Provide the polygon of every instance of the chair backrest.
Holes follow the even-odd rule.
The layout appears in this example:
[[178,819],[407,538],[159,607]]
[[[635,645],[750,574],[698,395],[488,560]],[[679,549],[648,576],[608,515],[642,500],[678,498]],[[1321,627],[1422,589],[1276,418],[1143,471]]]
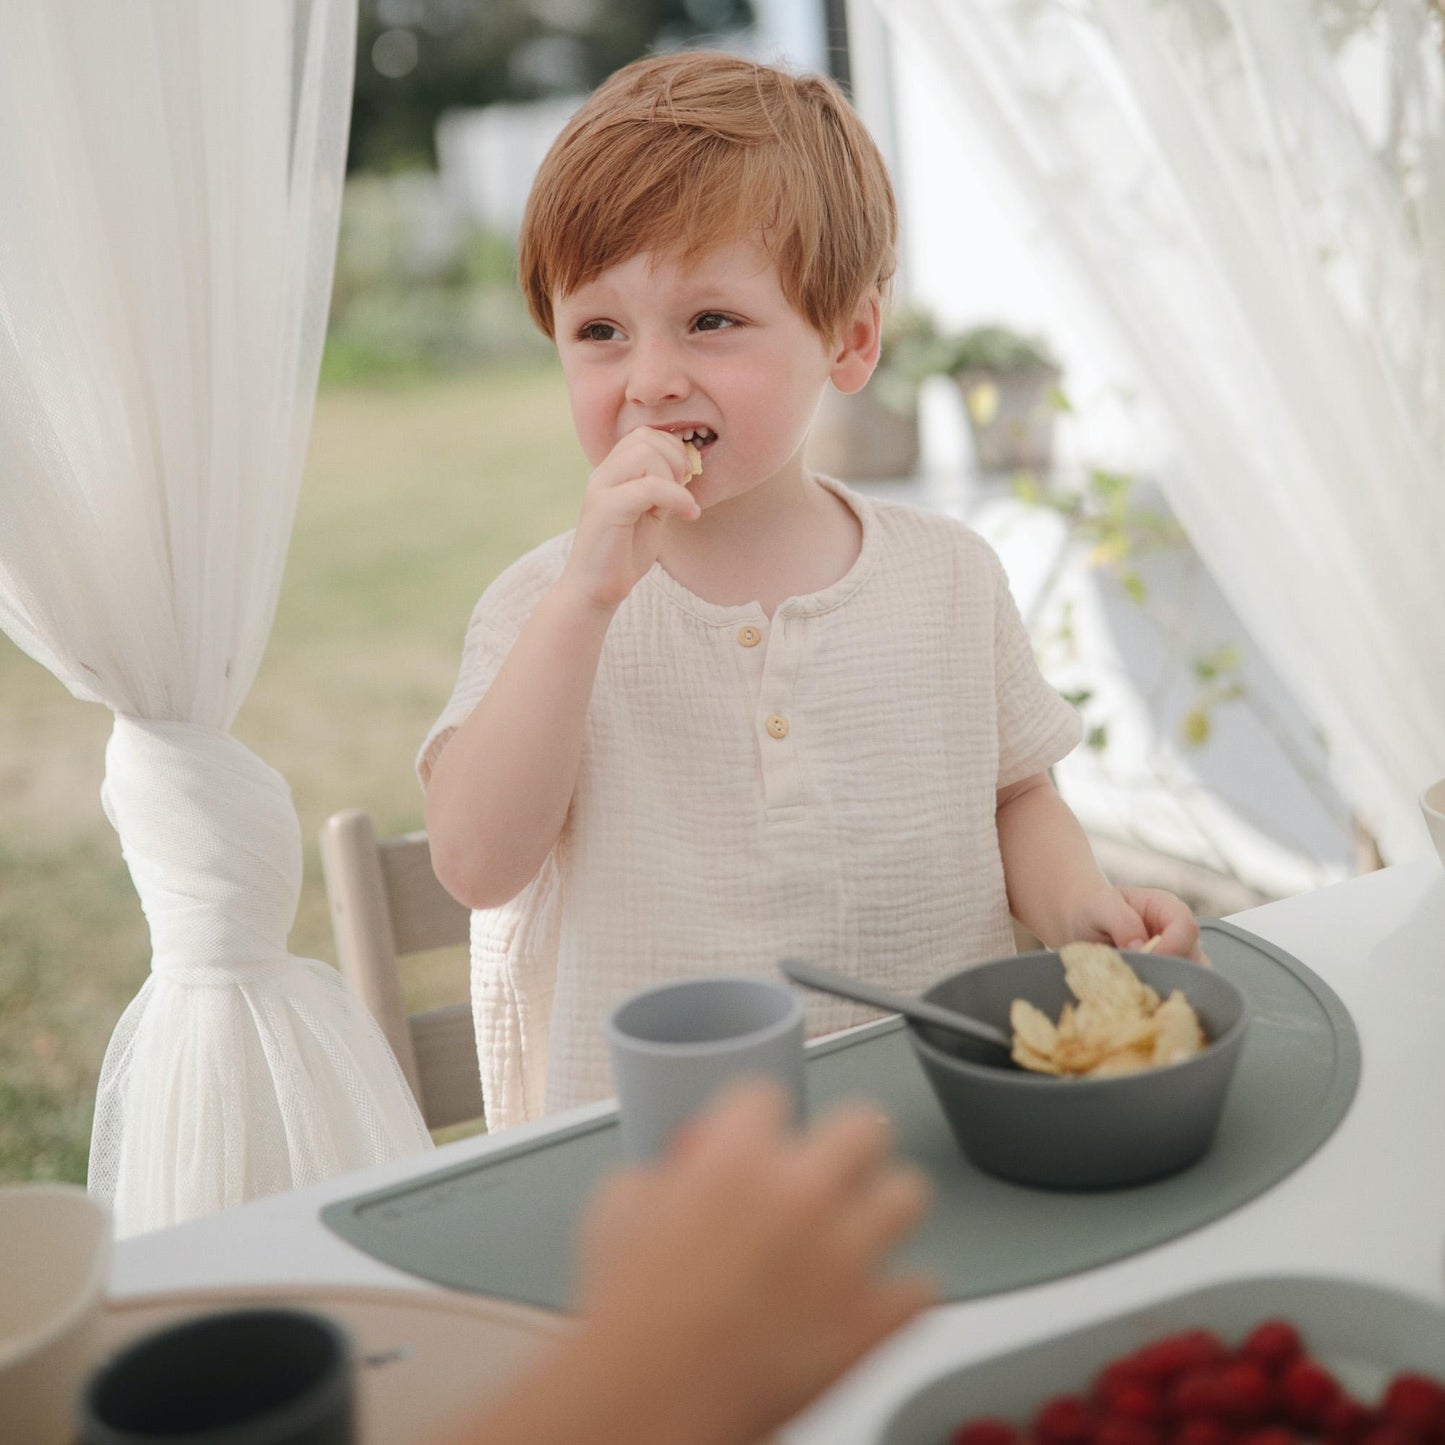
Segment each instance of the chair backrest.
[[435,877],[424,831],[378,839],[370,815],[354,808],[330,816],[321,830],[320,849],[340,969],[348,986],[362,999],[384,1032],[413,1091],[428,1127],[434,1129],[481,1117],[482,1099],[472,1015],[469,1005],[458,1004],[407,1015],[398,964],[399,956],[467,942],[470,911],[450,896]]

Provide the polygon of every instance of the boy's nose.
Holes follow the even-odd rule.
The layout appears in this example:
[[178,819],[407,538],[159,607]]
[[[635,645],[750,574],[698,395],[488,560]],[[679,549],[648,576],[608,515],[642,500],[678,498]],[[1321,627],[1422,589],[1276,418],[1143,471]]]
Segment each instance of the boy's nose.
[[636,346],[627,377],[627,400],[638,407],[655,407],[685,398],[690,392],[690,384],[680,358],[673,348],[664,345]]

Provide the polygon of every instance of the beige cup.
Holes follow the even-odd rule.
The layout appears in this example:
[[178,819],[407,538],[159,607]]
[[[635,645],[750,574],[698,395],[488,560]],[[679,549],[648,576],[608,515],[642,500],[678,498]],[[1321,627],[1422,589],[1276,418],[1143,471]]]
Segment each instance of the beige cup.
[[1445,779],[1441,779],[1424,790],[1420,796],[1421,809],[1441,863],[1445,866]]
[[110,1221],[108,1211],[73,1184],[20,1184],[0,1188],[0,1419],[5,1439],[35,1445],[67,1445],[76,1438],[78,1397],[99,1353],[101,1311],[110,1259]]

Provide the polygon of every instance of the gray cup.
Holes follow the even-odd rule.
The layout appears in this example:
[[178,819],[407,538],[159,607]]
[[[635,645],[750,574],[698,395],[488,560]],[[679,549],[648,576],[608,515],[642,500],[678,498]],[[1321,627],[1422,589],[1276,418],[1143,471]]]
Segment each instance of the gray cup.
[[801,996],[790,987],[768,980],[744,977],[714,976],[669,983],[632,995],[614,1010],[608,1024],[608,1039],[619,1106],[623,1148],[629,1160],[644,1162],[662,1156],[679,1126],[699,1111],[722,1086],[746,1076],[766,1076],[782,1086],[793,1103],[794,1123],[802,1124],[805,1111],[804,1058],[804,1010]]

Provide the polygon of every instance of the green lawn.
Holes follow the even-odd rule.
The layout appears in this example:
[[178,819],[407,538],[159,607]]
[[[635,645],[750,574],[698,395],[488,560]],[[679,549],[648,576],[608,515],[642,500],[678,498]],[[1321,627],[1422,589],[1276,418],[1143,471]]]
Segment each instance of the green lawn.
[[[290,781],[307,846],[304,889],[290,947],[300,955],[335,961],[315,840],[324,818],[344,806],[366,807],[383,833],[421,827],[421,797],[411,766],[416,747],[450,691],[467,616],[480,590],[515,556],[574,522],[586,469],[572,435],[559,371],[546,368],[477,374],[394,387],[330,387],[319,399],[297,523],[272,639],[235,734]],[[0,635],[0,1180],[84,1179],[95,1082],[110,1030],[150,967],[148,941],[139,905],[98,798],[110,713],[74,700],[52,677]],[[427,960],[414,989],[414,1004],[466,997],[465,959],[450,952]]]

